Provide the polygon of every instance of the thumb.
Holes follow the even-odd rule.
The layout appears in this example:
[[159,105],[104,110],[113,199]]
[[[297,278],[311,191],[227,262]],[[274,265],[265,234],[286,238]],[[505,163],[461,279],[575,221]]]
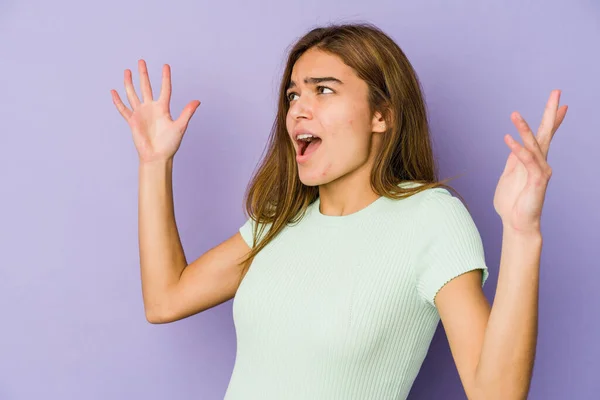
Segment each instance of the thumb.
[[194,100],[189,103],[184,108],[178,118],[175,122],[179,127],[183,129],[187,128],[190,120],[194,114],[196,110],[200,104],[200,101]]

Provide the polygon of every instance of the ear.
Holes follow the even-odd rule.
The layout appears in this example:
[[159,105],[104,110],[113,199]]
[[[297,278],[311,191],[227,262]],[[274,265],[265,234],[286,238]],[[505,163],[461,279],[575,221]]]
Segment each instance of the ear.
[[380,112],[375,112],[374,116],[372,120],[372,132],[377,133],[382,133],[386,131],[387,129],[387,124],[384,118]]

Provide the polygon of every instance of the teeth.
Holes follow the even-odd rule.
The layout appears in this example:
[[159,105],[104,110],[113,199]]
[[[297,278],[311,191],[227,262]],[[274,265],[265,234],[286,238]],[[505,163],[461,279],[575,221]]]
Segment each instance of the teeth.
[[297,135],[296,139],[299,140],[311,140],[317,137],[311,134],[299,134],[301,135]]

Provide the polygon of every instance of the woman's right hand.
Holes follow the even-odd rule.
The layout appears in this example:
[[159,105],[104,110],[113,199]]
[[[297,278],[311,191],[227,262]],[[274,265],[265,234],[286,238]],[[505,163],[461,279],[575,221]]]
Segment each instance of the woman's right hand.
[[119,112],[130,126],[133,135],[133,139],[141,162],[166,161],[173,158],[179,147],[190,120],[201,101],[195,100],[188,103],[177,120],[173,121],[170,112],[171,82],[170,66],[166,63],[163,67],[161,92],[158,100],[154,101],[148,73],[145,62],[142,58],[138,63],[141,84],[142,102],[138,98],[132,82],[132,74],[129,69],[125,69],[125,91],[132,110],[128,109],[121,100],[116,90],[111,90],[113,101]]

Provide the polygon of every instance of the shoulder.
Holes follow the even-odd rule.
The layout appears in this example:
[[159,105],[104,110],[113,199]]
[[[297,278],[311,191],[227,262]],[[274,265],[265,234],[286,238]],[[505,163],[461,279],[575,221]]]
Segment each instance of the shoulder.
[[448,218],[452,217],[457,218],[471,217],[466,205],[460,198],[455,196],[448,190],[445,188],[437,187],[425,190],[421,207],[421,214],[423,218],[432,217],[436,217],[438,218],[446,216]]
[[[438,209],[442,209],[456,207],[464,204],[462,202],[459,198],[453,196],[449,190],[443,187],[435,187],[433,188],[428,188],[404,198],[403,200],[410,200],[417,208],[419,212],[425,212],[425,213],[433,208]],[[416,188],[424,185],[423,184],[410,181],[398,184],[399,187],[406,188]]]
[[[460,197],[454,196],[450,190],[444,187],[428,188],[406,198],[405,201],[400,201],[397,203],[405,203],[405,207],[401,207],[405,218],[407,212],[414,217],[416,226],[420,235],[430,236],[436,232],[445,231],[446,234],[456,234],[457,229],[462,231],[467,230],[472,232],[474,227],[474,222],[467,206]],[[410,182],[406,182],[398,186],[411,187],[423,186],[421,184]]]
[[247,216],[245,221],[242,226],[238,230],[242,237],[250,247],[254,246],[253,238],[256,231],[257,237],[257,243],[265,237],[270,228],[272,224],[270,223],[258,223],[252,216]]
[[[450,191],[443,187],[436,187],[432,188],[428,188],[418,193],[419,194],[426,194],[430,196],[442,195],[451,195]],[[415,181],[404,181],[396,185],[399,187],[405,189],[410,189],[422,187],[426,184]]]
[[417,224],[420,229],[420,234],[430,240],[440,240],[450,242],[458,240],[478,242],[481,241],[479,231],[473,217],[468,208],[461,198],[454,196],[450,191],[445,188],[433,188],[424,191],[423,196],[418,208]]
[[[451,192],[444,188],[436,187],[434,188],[428,188],[396,199],[388,198],[382,201],[383,212],[378,214],[379,218],[377,224],[382,226],[388,224],[394,227],[393,230],[402,227],[402,230],[410,229],[418,236],[428,236],[439,222],[450,215],[456,214],[456,209],[464,208],[462,202],[457,198],[452,196]],[[413,187],[422,186],[422,184],[404,183],[404,187],[408,186]],[[458,211],[463,213],[467,209]]]

